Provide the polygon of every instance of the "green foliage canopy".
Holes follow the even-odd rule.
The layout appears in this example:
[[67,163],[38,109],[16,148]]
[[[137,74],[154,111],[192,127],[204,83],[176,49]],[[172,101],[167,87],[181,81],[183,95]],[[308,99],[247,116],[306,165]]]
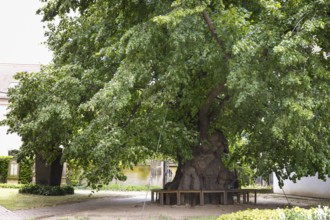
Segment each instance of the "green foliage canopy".
[[[201,143],[199,117],[204,105],[209,104],[210,131],[221,130],[229,140],[230,150],[229,161],[249,164],[262,175],[274,171],[280,180],[289,178],[294,180],[303,176],[318,173],[321,179],[330,174],[330,148],[329,144],[330,108],[329,36],[330,2],[321,0],[271,0],[238,1],[234,0],[176,1],[132,0],[97,1],[89,0],[82,1],[48,0],[40,11],[48,25],[48,45],[54,53],[53,64],[43,68],[39,73],[29,74],[21,73],[16,76],[20,81],[20,85],[10,91],[10,112],[4,122],[22,137],[24,154],[40,152],[51,161],[59,150],[58,146],[63,145],[64,160],[75,159],[77,165],[84,168],[85,175],[92,185],[102,181],[107,182],[115,178],[123,178],[121,170],[157,154],[184,160],[192,157],[194,148]],[[211,93],[216,95],[212,103],[207,103]],[[160,145],[156,144],[162,132]]]

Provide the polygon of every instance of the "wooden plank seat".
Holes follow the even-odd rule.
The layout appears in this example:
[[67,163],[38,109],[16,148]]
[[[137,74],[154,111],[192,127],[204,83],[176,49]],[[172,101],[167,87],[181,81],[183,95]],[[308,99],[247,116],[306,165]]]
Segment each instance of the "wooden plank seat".
[[227,189],[229,190],[225,190],[224,203],[222,203],[226,205],[228,204],[227,197],[228,199],[228,194],[231,193],[232,193],[237,196],[237,202],[240,203],[241,203],[241,200],[240,199],[242,194],[243,200],[243,204],[249,203],[249,194],[247,190],[243,189]]
[[[163,190],[161,189],[152,189],[151,192],[151,202],[154,202],[158,200],[159,199],[158,195],[159,197],[159,192]],[[156,195],[156,199],[155,197]]]
[[226,199],[226,194],[225,190],[201,190],[200,205],[204,205],[205,199],[204,200],[205,194],[220,194],[220,197],[219,204],[224,204],[224,203]]
[[184,197],[180,196],[186,194],[198,194],[200,203],[201,206],[202,204],[203,199],[203,195],[202,190],[178,190],[178,197],[176,197],[180,200],[176,203],[179,205],[181,205],[181,201],[183,201],[184,204]]
[[272,193],[272,190],[268,189],[245,189],[247,192],[247,197],[248,201],[246,202],[249,202],[249,194],[252,193],[254,194],[254,204],[258,203],[257,202],[257,193]]
[[177,204],[180,205],[179,192],[178,190],[161,190],[157,189],[155,190],[151,190],[151,199],[153,203],[154,201],[155,195],[156,193],[156,201],[159,200],[159,203],[162,205],[164,205],[164,200],[166,200],[165,202],[168,206],[170,203],[170,198],[169,194],[176,194]]

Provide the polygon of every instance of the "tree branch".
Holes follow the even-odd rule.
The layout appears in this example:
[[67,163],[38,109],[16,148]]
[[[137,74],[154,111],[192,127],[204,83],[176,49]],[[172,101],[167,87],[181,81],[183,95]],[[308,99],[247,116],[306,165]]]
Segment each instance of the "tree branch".
[[223,106],[224,108],[226,102],[230,99],[230,96],[229,95],[225,95],[224,99],[222,99],[220,104],[219,105],[218,111],[214,111],[210,117],[211,121],[216,119],[220,113],[221,109],[223,109]]
[[141,102],[138,102],[131,111],[131,113],[129,117],[126,121],[126,122],[123,123],[122,126],[124,128],[128,125],[133,118],[137,112],[140,106],[141,106]]
[[212,21],[206,10],[204,10],[202,14],[203,14],[204,21],[207,23],[205,24],[207,24],[212,36],[223,51],[225,51],[224,56],[227,61],[231,56],[231,54],[227,53],[225,48],[225,44],[223,40],[220,38],[216,32],[215,26],[214,26]]
[[211,90],[211,91],[208,96],[206,101],[201,108],[199,112],[199,125],[200,133],[202,140],[207,140],[208,136],[208,130],[210,122],[210,119],[208,113],[211,106],[211,105],[218,95],[226,89],[224,82],[223,84],[219,84],[218,86]]

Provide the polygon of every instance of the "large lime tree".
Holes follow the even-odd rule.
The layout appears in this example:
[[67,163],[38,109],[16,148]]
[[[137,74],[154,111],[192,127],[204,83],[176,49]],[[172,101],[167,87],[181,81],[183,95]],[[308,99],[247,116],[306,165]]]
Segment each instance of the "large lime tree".
[[[169,1],[143,0],[93,0],[77,1],[53,0],[45,1],[45,7],[39,10],[48,26],[48,45],[54,53],[53,64],[45,68],[39,73],[19,77],[22,83],[10,92],[11,106],[6,123],[23,137],[25,152],[41,152],[44,158],[55,158],[52,150],[62,144],[63,160],[74,159],[76,165],[84,168],[84,175],[94,187],[98,183],[107,183],[114,178],[124,179],[121,170],[156,155],[173,158],[178,162],[178,170],[173,181],[165,187],[172,189],[223,189],[235,187],[235,175],[226,168],[223,161],[232,166],[238,162],[248,164],[262,175],[275,172],[280,181],[288,178],[294,180],[303,176],[318,174],[321,179],[330,173],[330,158],[329,135],[330,117],[329,26],[330,5],[328,1],[290,0],[269,1],[261,0],[245,1],[241,0]],[[35,85],[28,82],[35,79]]]

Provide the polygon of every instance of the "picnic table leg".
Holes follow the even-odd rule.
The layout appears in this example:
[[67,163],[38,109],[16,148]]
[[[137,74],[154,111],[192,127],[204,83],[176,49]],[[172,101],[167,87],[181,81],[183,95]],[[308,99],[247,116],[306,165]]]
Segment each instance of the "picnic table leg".
[[181,204],[180,199],[180,193],[178,192],[176,193],[177,199],[177,205],[180,205]]
[[151,191],[151,202],[154,202],[154,191]]
[[249,203],[249,191],[247,191],[247,203]]

